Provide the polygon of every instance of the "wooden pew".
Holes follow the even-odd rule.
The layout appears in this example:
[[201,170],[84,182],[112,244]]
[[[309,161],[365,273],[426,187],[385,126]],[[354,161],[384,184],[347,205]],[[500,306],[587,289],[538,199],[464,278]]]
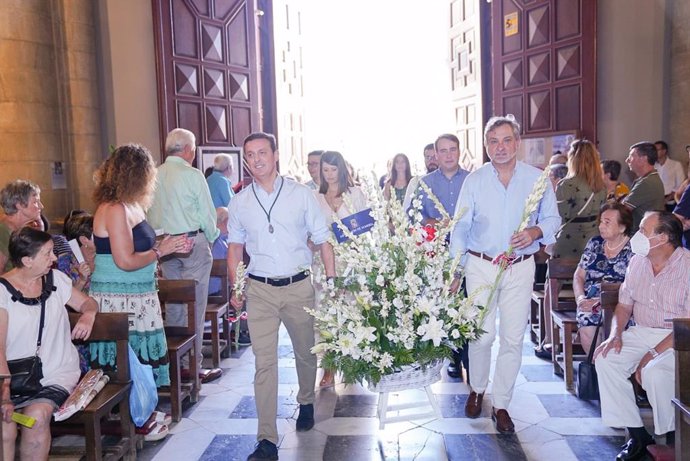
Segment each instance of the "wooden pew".
[[[211,322],[211,332],[209,336],[212,352],[212,362],[214,368],[219,368],[221,357],[225,358],[229,356],[231,345],[230,337],[229,308],[229,296],[227,263],[226,259],[214,259],[210,276],[221,278],[220,292],[208,296],[208,302],[205,314],[205,320]],[[219,331],[222,325],[222,333]]]
[[[171,415],[174,422],[180,421],[182,413],[182,403],[188,396],[191,403],[197,403],[200,388],[199,373],[199,367],[195,342],[196,336],[195,305],[195,292],[196,280],[174,280],[158,279],[158,294],[161,306],[161,311],[165,319],[166,303],[186,304],[187,316],[187,326],[165,326],[165,331],[168,348],[168,352],[170,363],[170,377],[171,383],[169,387],[159,388],[159,395],[169,397],[171,401]],[[189,372],[191,381],[182,383],[181,364],[182,358],[189,353]]]
[[[570,259],[552,258],[547,261],[548,267],[546,289],[550,291],[551,309],[552,345],[552,361],[555,373],[564,376],[564,380],[567,390],[573,390],[573,360],[575,351],[573,337],[577,331],[576,310],[576,304],[574,299],[561,301],[561,286],[565,283],[572,282],[573,276],[578,264],[578,260]],[[584,353],[581,349],[576,352]]]
[[674,319],[673,324],[673,332],[675,355],[675,397],[673,401],[675,408],[676,437],[675,442],[675,460],[686,460],[690,459],[690,319],[684,319]]
[[[87,461],[99,460],[136,460],[135,428],[130,416],[129,403],[129,395],[131,386],[129,366],[129,336],[128,313],[97,313],[89,341],[115,341],[117,349],[116,370],[107,372],[111,379],[85,409],[76,413],[65,421],[52,423],[51,429],[52,435],[71,434],[84,435],[86,443],[85,451]],[[119,432],[120,440],[113,446],[108,446],[105,453],[101,439],[103,419],[107,417],[117,405],[120,417]],[[53,447],[51,453],[57,455],[75,452],[74,447]],[[81,314],[69,313],[71,328],[75,326]],[[76,452],[82,455],[85,448],[79,447]]]

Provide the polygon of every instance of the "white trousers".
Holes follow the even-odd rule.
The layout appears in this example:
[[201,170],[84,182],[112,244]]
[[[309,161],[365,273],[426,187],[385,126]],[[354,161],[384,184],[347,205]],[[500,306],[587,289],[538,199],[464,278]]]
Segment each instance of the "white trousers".
[[[643,427],[643,421],[636,403],[632,385],[628,378],[634,373],[643,356],[669,334],[673,330],[638,326],[634,326],[623,332],[622,339],[622,348],[619,354],[611,350],[605,358],[600,355],[595,361],[600,392],[602,420],[605,425],[613,427]],[[642,386],[646,391],[649,402],[652,407],[655,430],[655,434],[660,435],[675,430],[675,416],[672,402],[675,386],[675,359],[673,349],[668,349],[651,361],[641,370]]]
[[[496,363],[493,381],[493,406],[497,409],[507,409],[512,398],[515,382],[521,365],[523,340],[529,312],[534,281],[535,265],[534,258],[529,258],[508,268],[504,273],[491,306],[487,306],[488,311],[482,328],[486,331],[476,340],[469,343],[470,373],[471,388],[478,393],[483,393],[488,388],[491,359],[491,349],[496,337],[496,316],[498,310],[500,317],[499,333],[500,337],[500,345]],[[491,262],[469,254],[465,272],[468,293],[494,284],[499,268]],[[490,289],[485,289],[478,295],[478,303],[486,305]]]

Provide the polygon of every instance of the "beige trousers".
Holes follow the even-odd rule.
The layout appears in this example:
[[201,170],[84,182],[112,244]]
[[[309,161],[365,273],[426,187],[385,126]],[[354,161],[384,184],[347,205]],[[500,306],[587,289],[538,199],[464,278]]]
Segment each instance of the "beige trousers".
[[[620,353],[611,350],[604,359],[601,355],[595,360],[600,394],[602,420],[605,425],[613,427],[643,427],[643,421],[636,403],[633,388],[629,378],[635,371],[640,361],[650,348],[655,346],[670,333],[670,329],[653,328],[640,326],[633,326],[623,332],[622,339],[623,345]],[[655,433],[659,436],[675,429],[675,416],[672,401],[675,385],[675,358],[673,349],[667,349],[656,358],[649,361],[641,373],[642,383],[653,411]]]
[[314,344],[314,334],[313,317],[305,311],[304,307],[312,307],[314,303],[314,290],[309,277],[301,281],[282,287],[275,287],[249,278],[246,295],[247,299],[248,325],[255,357],[255,377],[254,386],[258,420],[258,431],[257,440],[266,439],[273,443],[278,444],[277,424],[278,368],[277,348],[280,323],[284,323],[292,343],[295,356],[299,387],[297,401],[301,404],[313,404],[315,396],[314,392],[318,358],[310,351]]
[[[491,306],[487,306],[488,310],[483,325],[485,332],[476,340],[469,343],[469,371],[472,390],[483,394],[488,386],[491,361],[491,350],[497,334],[496,324],[497,314],[499,319],[499,347],[493,379],[493,406],[497,409],[507,409],[512,398],[515,384],[522,360],[522,346],[529,313],[535,269],[535,261],[533,257],[509,267],[504,273]],[[468,293],[494,284],[498,271],[498,266],[474,255],[469,255],[465,268],[466,281]],[[490,290],[486,289],[480,292],[477,302],[483,306],[487,303]]]

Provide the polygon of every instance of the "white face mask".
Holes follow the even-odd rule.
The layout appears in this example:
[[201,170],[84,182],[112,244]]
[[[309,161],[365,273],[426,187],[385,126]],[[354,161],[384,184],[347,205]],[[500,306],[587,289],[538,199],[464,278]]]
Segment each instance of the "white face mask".
[[650,250],[659,246],[664,243],[658,244],[654,246],[650,246],[650,242],[649,241],[653,238],[658,237],[658,235],[655,235],[649,238],[646,237],[642,232],[638,230],[630,240],[631,248],[634,253],[641,256],[647,256]]

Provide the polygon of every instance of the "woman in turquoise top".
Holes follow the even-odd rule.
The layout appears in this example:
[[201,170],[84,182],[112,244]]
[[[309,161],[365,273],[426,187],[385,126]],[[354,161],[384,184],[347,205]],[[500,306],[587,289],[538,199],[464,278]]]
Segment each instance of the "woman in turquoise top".
[[[117,148],[98,170],[94,198],[97,208],[94,216],[93,233],[96,248],[95,267],[91,278],[90,295],[99,302],[99,312],[126,312],[130,314],[130,344],[141,362],[152,366],[157,386],[170,385],[169,365],[163,321],[155,283],[157,258],[186,249],[186,236],[166,237],[156,246],[155,232],[145,220],[145,211],[150,203],[155,182],[156,169],[151,154],[144,146],[128,144]],[[91,359],[103,365],[115,363],[115,343],[100,342],[91,344]]]

